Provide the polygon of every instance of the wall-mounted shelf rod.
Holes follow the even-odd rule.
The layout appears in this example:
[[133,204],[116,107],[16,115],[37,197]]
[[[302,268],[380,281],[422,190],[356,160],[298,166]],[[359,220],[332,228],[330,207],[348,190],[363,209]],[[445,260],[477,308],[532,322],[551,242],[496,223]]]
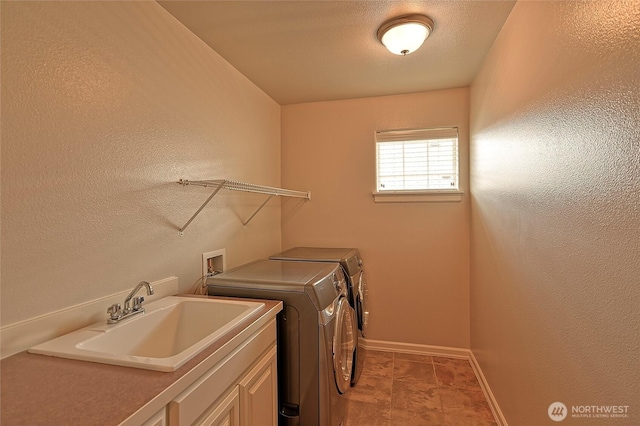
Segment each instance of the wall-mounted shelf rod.
[[214,197],[221,189],[226,189],[270,195],[253,214],[249,218],[243,225],[246,226],[253,218],[267,203],[273,196],[282,196],[298,198],[311,199],[311,193],[280,188],[265,186],[229,180],[204,180],[192,181],[181,179],[177,182],[183,186],[192,185],[215,188],[211,195],[205,201],[185,224],[179,231],[180,235],[184,235],[184,231],[195,218]]

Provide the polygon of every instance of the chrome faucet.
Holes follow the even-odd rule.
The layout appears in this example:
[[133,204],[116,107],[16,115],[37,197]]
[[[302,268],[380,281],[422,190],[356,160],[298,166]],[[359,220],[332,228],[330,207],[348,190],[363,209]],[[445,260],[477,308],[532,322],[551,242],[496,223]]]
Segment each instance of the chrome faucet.
[[[147,281],[142,281],[135,287],[125,299],[124,304],[124,309],[122,309],[120,304],[113,304],[107,309],[107,313],[110,314],[110,318],[106,321],[110,324],[118,323],[120,321],[128,317],[144,312],[142,305],[144,301],[144,297],[134,297],[137,292],[144,286],[146,289],[148,295],[153,295],[154,291],[151,285]],[[131,306],[131,302],[133,299],[133,306]]]

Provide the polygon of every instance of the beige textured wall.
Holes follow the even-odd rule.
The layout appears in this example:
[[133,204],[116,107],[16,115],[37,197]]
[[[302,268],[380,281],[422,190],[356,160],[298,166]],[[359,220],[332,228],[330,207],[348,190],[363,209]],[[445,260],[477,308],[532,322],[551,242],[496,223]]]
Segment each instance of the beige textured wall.
[[244,229],[241,224],[263,200],[262,196],[229,191],[216,197],[180,238],[178,230],[210,193],[209,189],[179,186],[174,182],[181,178],[196,179],[227,178],[274,186],[280,185],[280,107],[154,2],[2,2],[2,210],[1,318],[3,326],[134,287],[140,280],[152,281],[176,274],[184,291],[198,280],[203,252],[225,247],[231,267],[280,250],[280,203],[272,202]]
[[468,88],[417,94],[282,106],[282,186],[312,191],[312,201],[302,204],[296,200],[285,201],[282,206],[282,241],[284,249],[297,245],[355,247],[361,250],[368,279],[371,316],[369,338],[376,340],[469,348],[468,266],[468,230],[469,214],[468,193],[460,203],[409,203],[375,204],[371,195],[375,187],[375,151],[374,134],[375,130],[451,126],[460,126],[461,189],[468,192]]
[[[471,346],[510,425],[538,425],[551,423],[546,411],[551,403],[561,401],[568,407],[584,405],[629,405],[629,419],[595,419],[592,424],[635,425],[640,423],[640,128],[640,3],[636,1],[586,2],[517,2],[471,89],[471,180],[472,184],[471,283]],[[586,420],[568,418],[561,424],[585,424]]]

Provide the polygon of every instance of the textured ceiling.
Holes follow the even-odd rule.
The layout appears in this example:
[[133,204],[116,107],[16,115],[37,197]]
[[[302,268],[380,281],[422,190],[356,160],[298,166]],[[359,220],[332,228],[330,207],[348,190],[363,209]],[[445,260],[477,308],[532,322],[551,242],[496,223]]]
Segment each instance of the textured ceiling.
[[[447,1],[371,1],[158,1],[162,6],[235,67],[281,105],[299,103],[419,92],[469,85],[516,1],[451,0]],[[380,24],[392,17],[410,13],[424,13],[435,21],[435,29],[420,50],[404,57],[391,54],[377,41],[376,32]]]

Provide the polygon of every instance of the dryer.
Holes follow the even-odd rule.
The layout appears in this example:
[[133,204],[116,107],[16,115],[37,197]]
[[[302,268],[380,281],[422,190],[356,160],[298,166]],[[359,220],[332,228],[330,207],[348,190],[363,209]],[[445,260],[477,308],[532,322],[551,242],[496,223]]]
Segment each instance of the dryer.
[[271,260],[260,260],[211,277],[207,279],[208,293],[212,295],[283,300],[284,309],[277,316],[278,334],[278,367],[279,425],[298,425],[339,426],[344,423],[346,412],[346,401],[344,395],[350,388],[355,347],[353,332],[355,314],[348,301],[348,290],[345,276],[338,264]]
[[339,263],[344,270],[349,290],[349,301],[355,311],[357,322],[357,338],[352,381],[353,386],[358,380],[364,364],[364,351],[362,347],[363,343],[361,339],[367,336],[369,315],[366,278],[364,274],[363,261],[357,248],[335,248],[313,247],[295,247],[269,257],[273,259],[292,261]]

